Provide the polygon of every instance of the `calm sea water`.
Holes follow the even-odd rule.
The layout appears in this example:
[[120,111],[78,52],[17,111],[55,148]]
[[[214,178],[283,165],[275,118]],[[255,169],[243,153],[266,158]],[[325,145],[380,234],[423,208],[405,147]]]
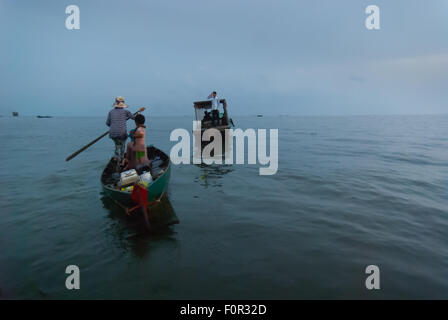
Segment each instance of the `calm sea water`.
[[[448,298],[448,116],[367,116],[360,117],[234,117],[235,125],[242,128],[279,128],[279,172],[273,176],[258,176],[258,165],[174,166],[168,196],[160,210],[177,216],[181,223],[148,233],[138,220],[125,217],[122,211],[101,195],[100,175],[113,150],[113,143],[107,137],[68,163],[64,159],[72,152],[107,130],[103,118],[0,118],[0,298],[64,299],[119,298],[169,299],[174,298],[256,298],[292,299],[309,298]],[[173,128],[193,128],[190,117],[154,118],[150,120],[149,142],[168,152],[175,142],[169,142],[169,134]],[[366,265],[379,265],[381,273],[381,290],[368,292],[364,287]],[[65,289],[65,267],[71,264],[79,265],[81,272],[81,289],[75,292]]]

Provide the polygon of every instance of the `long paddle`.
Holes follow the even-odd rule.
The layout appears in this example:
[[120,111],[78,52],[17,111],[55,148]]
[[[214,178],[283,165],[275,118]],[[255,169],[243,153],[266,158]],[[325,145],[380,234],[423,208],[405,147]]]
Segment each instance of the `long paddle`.
[[[66,158],[66,161],[68,161],[72,159],[92,145],[101,139],[109,133],[109,131],[106,132],[100,136],[83,147],[72,154]],[[134,116],[140,112],[143,112],[145,109],[145,107],[143,107],[133,114]]]

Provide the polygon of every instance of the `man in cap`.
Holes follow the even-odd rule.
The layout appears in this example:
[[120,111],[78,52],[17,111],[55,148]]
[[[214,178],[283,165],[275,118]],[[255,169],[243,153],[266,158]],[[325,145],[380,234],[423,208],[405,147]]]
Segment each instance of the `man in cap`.
[[135,117],[130,111],[126,110],[127,106],[124,101],[123,97],[119,96],[118,98],[117,96],[113,105],[114,109],[112,109],[109,113],[106,121],[106,125],[110,127],[110,131],[109,136],[113,140],[115,144],[115,148],[114,159],[119,162],[124,158],[125,148],[125,143],[128,137],[126,124],[127,120],[131,119],[135,119]]

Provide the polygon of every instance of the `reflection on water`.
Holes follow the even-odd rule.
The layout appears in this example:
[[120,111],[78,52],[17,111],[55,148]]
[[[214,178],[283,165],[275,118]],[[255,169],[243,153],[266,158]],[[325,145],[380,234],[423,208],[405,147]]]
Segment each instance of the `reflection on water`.
[[199,183],[202,186],[206,188],[211,187],[221,187],[222,185],[221,180],[223,176],[235,170],[233,168],[231,165],[215,165],[217,164],[207,165],[203,163],[195,166],[200,167],[200,175],[195,177],[195,182]]
[[115,237],[116,246],[126,251],[132,251],[136,256],[141,257],[145,256],[148,252],[152,242],[161,241],[174,243],[177,241],[174,237],[175,233],[170,226],[174,224],[178,224],[179,220],[169,199],[168,196],[164,196],[157,204],[148,207],[150,218],[151,227],[149,230],[146,226],[142,212],[138,209],[132,215],[127,215],[122,208],[115,203],[112,199],[106,196],[102,196],[101,199],[104,208],[108,210],[109,214],[108,216],[112,221],[109,227],[106,231]]
[[[197,142],[201,140],[196,139],[193,147],[195,150],[194,155],[196,161],[200,161],[200,164],[195,165],[200,168],[200,174],[195,177],[195,182],[198,182],[202,186],[206,188],[211,187],[221,187],[222,185],[221,180],[223,176],[233,171],[232,165],[226,165],[225,162],[226,157],[233,157],[233,143],[230,142],[232,137],[228,131],[217,134],[217,138],[221,140],[216,142],[218,143],[213,145],[214,137],[211,137],[211,142]],[[217,160],[221,160],[223,164],[208,164]]]

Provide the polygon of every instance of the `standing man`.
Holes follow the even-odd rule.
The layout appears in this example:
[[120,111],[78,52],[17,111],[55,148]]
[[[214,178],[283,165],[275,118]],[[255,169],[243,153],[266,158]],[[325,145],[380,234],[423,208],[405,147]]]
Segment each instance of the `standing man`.
[[219,118],[219,99],[218,99],[216,91],[213,91],[208,97],[212,104],[212,118],[213,124],[215,127],[218,122]]
[[119,163],[123,160],[124,156],[125,148],[125,144],[128,136],[126,124],[127,120],[131,119],[135,119],[135,117],[130,111],[126,110],[127,106],[124,101],[124,97],[117,97],[113,105],[114,109],[112,109],[109,113],[106,121],[106,125],[110,127],[110,131],[109,136],[113,140],[115,144],[115,148],[114,159]]

